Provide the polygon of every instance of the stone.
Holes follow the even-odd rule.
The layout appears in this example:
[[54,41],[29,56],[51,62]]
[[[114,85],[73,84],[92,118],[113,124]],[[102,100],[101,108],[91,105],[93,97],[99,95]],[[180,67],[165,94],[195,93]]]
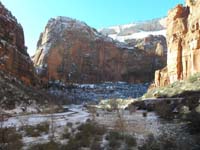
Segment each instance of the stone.
[[187,106],[182,106],[180,109],[180,113],[183,114],[189,114],[190,112],[189,107]]
[[200,113],[200,103],[195,109],[196,112]]

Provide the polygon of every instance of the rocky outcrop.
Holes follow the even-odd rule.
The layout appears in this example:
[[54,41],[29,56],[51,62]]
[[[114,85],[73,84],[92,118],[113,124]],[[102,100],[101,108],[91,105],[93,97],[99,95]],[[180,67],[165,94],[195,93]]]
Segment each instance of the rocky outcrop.
[[35,65],[37,69],[37,72],[41,77],[43,81],[52,80],[56,79],[66,82],[91,83],[105,81],[118,81],[141,82],[146,82],[151,81],[154,75],[154,71],[158,68],[161,68],[165,62],[164,57],[160,56],[154,53],[149,53],[139,48],[115,41],[108,37],[101,34],[94,29],[90,27],[86,24],[77,20],[65,17],[59,17],[50,20],[47,25],[44,32],[42,33],[38,42],[37,49],[36,53],[33,59]]
[[161,70],[157,70],[155,73],[155,84],[157,87],[160,86],[165,86],[169,84],[169,79],[168,74],[167,67],[166,67]]
[[[177,6],[169,12],[167,20],[167,41],[168,45],[167,66],[167,72],[168,76],[165,76],[159,80],[158,79],[160,78],[156,78],[155,82],[157,86],[162,85],[163,85],[160,81],[162,82],[168,78],[169,79],[169,83],[172,83],[178,80],[182,80],[186,79],[190,76],[200,71],[200,61],[199,63],[200,57],[200,29],[199,24],[200,24],[199,20],[200,14],[200,1],[194,0],[186,0],[186,6],[179,5]],[[167,74],[161,71],[160,71],[160,74]],[[155,73],[158,74],[159,70]]]
[[129,46],[136,47],[140,49],[145,51],[150,54],[155,54],[155,53],[159,56],[163,56],[164,60],[166,58],[167,54],[167,45],[165,36],[161,35],[149,35],[145,37],[140,39],[132,39],[126,40],[127,45]]
[[27,84],[30,84],[34,82],[34,69],[33,64],[27,52],[27,47],[25,47],[24,40],[24,35],[22,26],[18,23],[15,17],[0,3],[0,70],[2,70],[5,72],[10,73],[15,76],[19,78]]

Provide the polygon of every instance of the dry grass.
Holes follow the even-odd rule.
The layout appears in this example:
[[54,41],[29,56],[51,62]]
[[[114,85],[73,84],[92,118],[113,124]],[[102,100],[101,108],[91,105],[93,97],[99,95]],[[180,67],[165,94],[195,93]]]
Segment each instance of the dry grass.
[[174,82],[174,83],[164,87],[161,87],[149,90],[142,98],[144,99],[145,98],[150,98],[167,97],[172,97],[176,95],[179,95],[184,92],[189,91],[200,91],[200,73],[197,73],[192,76],[187,79],[189,80],[181,81]]

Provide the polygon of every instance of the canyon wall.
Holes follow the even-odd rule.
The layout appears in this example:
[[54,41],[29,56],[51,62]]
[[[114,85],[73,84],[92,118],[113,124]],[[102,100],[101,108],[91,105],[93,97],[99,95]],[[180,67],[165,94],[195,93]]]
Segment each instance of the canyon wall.
[[24,35],[22,26],[17,22],[16,18],[12,15],[10,11],[9,11],[3,6],[1,2],[0,3],[0,70],[2,70],[5,72],[13,75],[25,82],[27,84],[31,84],[33,83],[35,79],[34,70],[33,64],[27,52],[27,47],[25,46],[24,39]]
[[[64,82],[92,83],[107,81],[114,81],[143,82],[148,82],[152,80],[154,76],[154,71],[159,68],[163,67],[166,61],[164,56],[162,55],[163,48],[157,43],[164,43],[163,38],[154,38],[159,40],[154,45],[154,53],[148,52],[147,47],[145,50],[116,41],[100,33],[83,22],[66,17],[58,17],[49,20],[44,32],[41,35],[37,46],[37,50],[33,59],[34,64],[37,70],[38,75],[41,77],[42,81],[46,82],[49,80],[60,80]],[[145,39],[146,47],[152,42],[151,37]],[[158,51],[161,50],[161,54],[156,54],[155,50],[157,46]]]
[[162,70],[160,70],[156,71],[155,76],[155,82],[156,86],[164,86],[170,83],[172,83],[178,80],[184,80],[188,78],[190,76],[200,71],[200,18],[200,1],[196,0],[186,0],[186,6],[179,5],[174,8],[175,9],[170,10],[168,15],[167,22],[167,43],[168,47],[167,60],[167,67]]

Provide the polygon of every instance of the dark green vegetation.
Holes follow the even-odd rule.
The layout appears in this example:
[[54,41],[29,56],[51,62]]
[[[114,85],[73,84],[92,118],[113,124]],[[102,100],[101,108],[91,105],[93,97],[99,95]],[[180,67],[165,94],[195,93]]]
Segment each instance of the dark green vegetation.
[[87,147],[91,149],[92,150],[97,150],[101,149],[100,144],[101,140],[102,142],[103,135],[104,135],[106,131],[104,127],[101,127],[94,123],[87,123],[82,125],[81,124],[78,128],[78,132],[79,131],[75,136],[70,137],[68,144],[65,146],[64,146],[66,150],[77,150],[83,147]]
[[150,134],[147,138],[144,144],[144,145],[141,146],[137,149],[142,150],[178,150],[177,144],[175,139],[166,137],[163,136],[157,139],[151,134]]
[[138,147],[138,150],[199,150],[200,148],[199,136],[191,137],[193,138],[193,140],[189,139],[192,138],[190,137],[187,139],[175,138],[177,137],[166,135],[168,134],[163,134],[157,137],[156,137],[152,134],[150,134],[145,141],[145,143],[141,146]]
[[119,148],[124,149],[131,149],[132,147],[136,147],[137,145],[136,140],[133,135],[131,135],[124,133],[114,131],[110,131],[106,137],[106,141],[107,140],[109,144],[108,145],[110,150]]
[[[64,139],[68,139],[68,141],[66,145],[62,144],[60,144],[52,140],[47,143],[34,145],[28,150],[47,150],[45,149],[52,150],[79,150],[83,148],[87,148],[90,150],[101,150],[105,149],[106,146],[108,150],[111,150],[120,148],[120,150],[127,150],[137,146],[136,139],[131,135],[115,131],[112,131],[108,132],[105,128],[98,125],[95,123],[90,122],[83,124],[78,127],[78,132],[74,134],[74,135],[67,130],[63,134],[62,138]],[[103,139],[107,141],[108,144],[103,145],[103,147],[101,146]]]
[[33,137],[37,137],[42,135],[40,134],[47,134],[49,131],[49,124],[47,123],[42,123],[44,124],[39,124],[35,126],[25,126],[24,129],[26,136]]
[[189,131],[193,134],[200,134],[200,113],[196,112],[197,111],[193,111],[186,116],[186,121],[189,121],[189,125],[188,123],[189,127]]
[[57,143],[53,141],[50,141],[50,142],[42,144],[38,144],[30,147],[29,150],[62,150],[60,144]]
[[69,133],[68,129],[67,131],[66,129],[65,132],[62,137],[64,139],[68,139],[68,141],[66,145],[58,143],[52,140],[50,142],[42,144],[38,144],[31,147],[29,150],[69,150],[78,150],[82,148],[88,148],[92,150],[101,150],[101,146],[100,145],[103,138],[103,136],[106,132],[106,129],[103,127],[101,127],[94,123],[87,123],[80,125],[78,128],[78,132],[74,134]]
[[0,128],[0,150],[16,150],[14,149],[18,150],[16,149],[20,150],[21,149],[23,145],[22,140],[21,142],[22,136],[15,130],[17,129],[11,128]]

